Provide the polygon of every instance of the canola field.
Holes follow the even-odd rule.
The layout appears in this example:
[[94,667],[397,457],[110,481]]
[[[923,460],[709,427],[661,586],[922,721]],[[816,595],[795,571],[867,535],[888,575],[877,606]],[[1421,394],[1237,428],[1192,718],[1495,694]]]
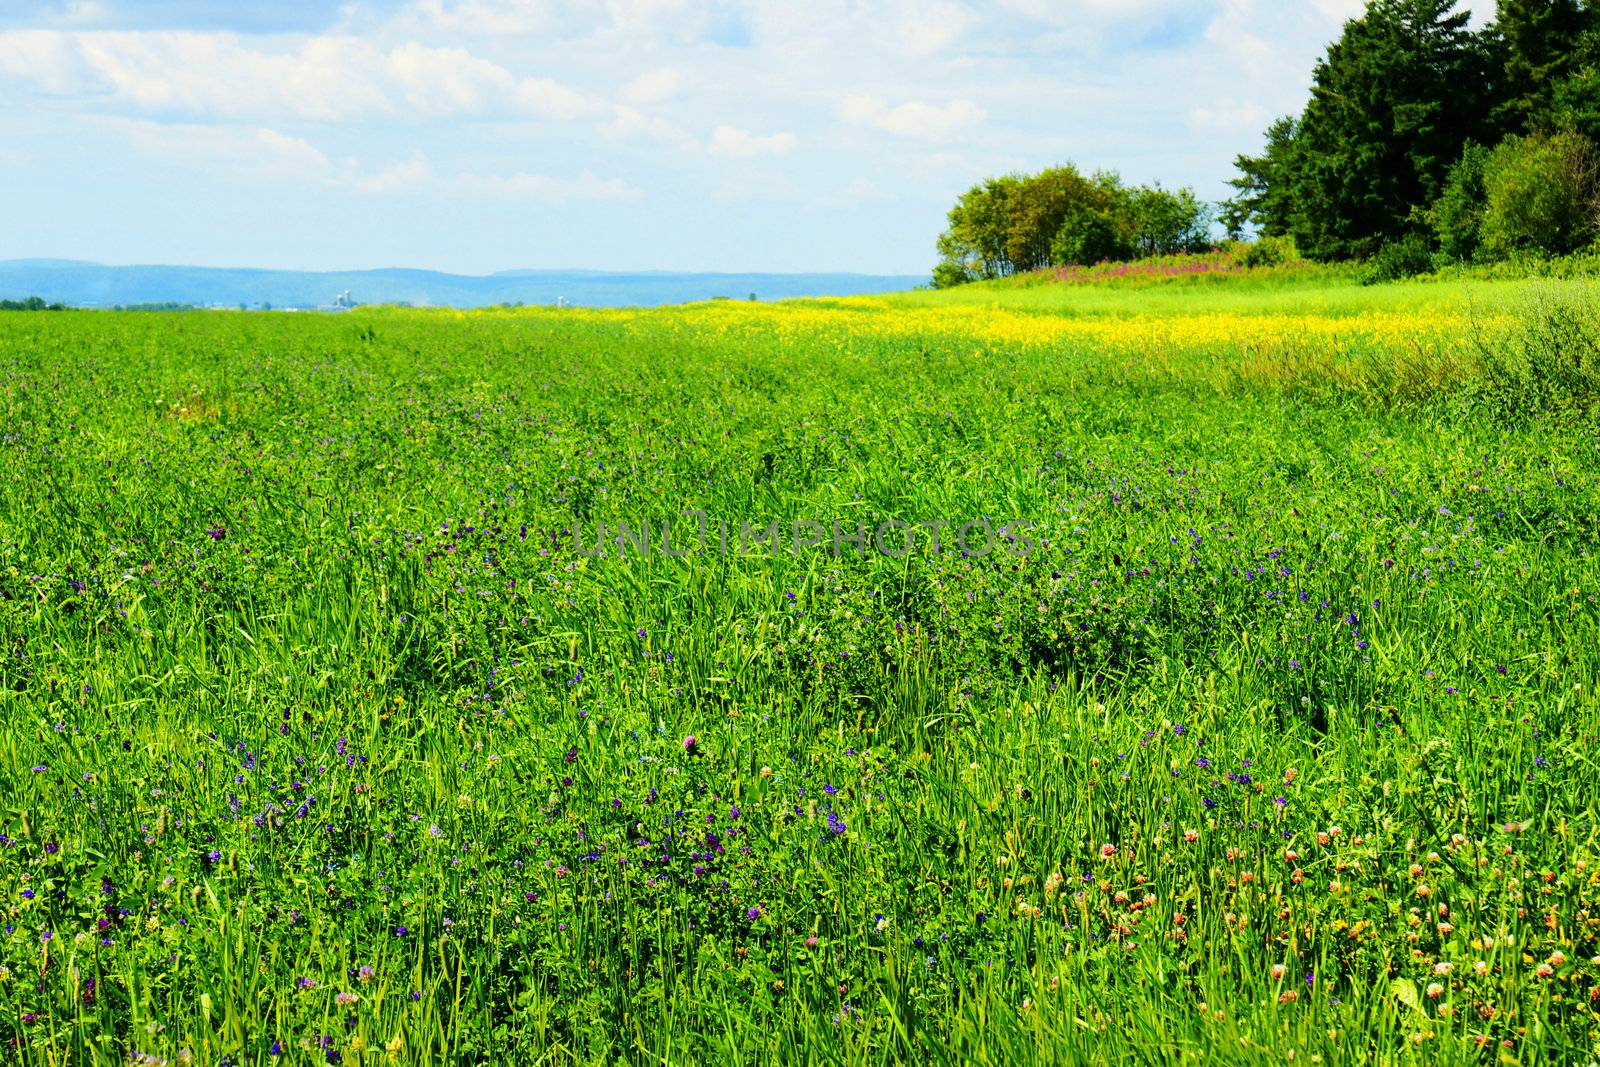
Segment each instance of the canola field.
[[366,309],[335,315],[69,312],[0,317],[0,1034],[17,1064],[542,1063],[1588,1063],[1600,1056],[1600,704],[1600,446],[1593,282],[1436,282],[1365,288],[1337,275],[1267,273],[1134,285],[1113,281],[771,304],[726,301],[641,311]]

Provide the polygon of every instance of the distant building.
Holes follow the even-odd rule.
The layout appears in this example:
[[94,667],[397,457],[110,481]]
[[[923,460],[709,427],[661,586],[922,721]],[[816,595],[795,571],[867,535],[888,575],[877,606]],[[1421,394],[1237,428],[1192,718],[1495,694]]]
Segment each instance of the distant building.
[[351,309],[357,306],[353,300],[350,291],[347,289],[337,294],[333,301],[332,308],[336,310],[346,310]]

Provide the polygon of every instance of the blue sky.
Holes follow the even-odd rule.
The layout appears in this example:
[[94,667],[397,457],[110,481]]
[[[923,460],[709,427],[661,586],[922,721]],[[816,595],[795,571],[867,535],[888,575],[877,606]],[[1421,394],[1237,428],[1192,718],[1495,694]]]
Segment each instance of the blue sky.
[[308,269],[408,266],[476,273],[515,268],[927,272],[945,211],[958,193],[986,175],[1066,161],[1221,197],[1236,152],[1255,149],[1268,121],[1302,106],[1312,64],[1361,0],[426,0],[247,3],[182,0],[7,0],[0,12],[0,256]]

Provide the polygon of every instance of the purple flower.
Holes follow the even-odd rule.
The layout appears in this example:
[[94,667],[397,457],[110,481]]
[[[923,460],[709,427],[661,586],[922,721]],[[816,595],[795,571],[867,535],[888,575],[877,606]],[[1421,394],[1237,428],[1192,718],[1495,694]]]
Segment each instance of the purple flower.
[[220,527],[209,527],[206,531],[213,541],[221,541],[226,535],[226,530]]

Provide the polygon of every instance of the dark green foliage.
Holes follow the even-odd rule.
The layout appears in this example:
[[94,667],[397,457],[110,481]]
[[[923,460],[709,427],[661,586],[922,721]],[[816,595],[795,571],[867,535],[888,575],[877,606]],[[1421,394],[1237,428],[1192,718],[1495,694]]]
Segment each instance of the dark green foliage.
[[1126,232],[1126,227],[1109,206],[1076,205],[1064,218],[1051,244],[1051,258],[1054,263],[1086,265],[1127,259],[1132,255],[1133,245]]
[[1067,221],[1088,214],[1114,212],[1116,204],[1116,187],[1105,180],[1093,181],[1084,177],[1071,165],[1048,169],[1020,180],[1006,213],[1005,248],[1012,272],[1032,271],[1052,264],[1052,243]]
[[1498,102],[1495,112],[1496,125],[1505,133],[1519,133],[1548,122],[1558,89],[1574,72],[1582,57],[1575,45],[1595,23],[1595,8],[1586,8],[1577,0],[1498,0],[1496,21],[1488,36],[1488,45],[1499,65]]
[[1021,182],[1015,175],[989,179],[963,193],[948,215],[948,229],[939,237],[937,246],[942,260],[943,274],[935,273],[935,284],[955,278],[992,278],[1010,274],[1014,271],[1006,246],[1008,210]]
[[1047,169],[1035,175],[1011,175],[990,179],[964,192],[948,215],[948,226],[937,242],[941,261],[934,271],[933,284],[939,288],[1067,264],[1087,264],[1203,250],[1211,245],[1210,210],[1189,188],[1169,191],[1159,185],[1126,187],[1115,174],[1098,173],[1087,178],[1069,164]]
[[1184,188],[1174,192],[1165,190],[1158,184],[1126,191],[1127,213],[1133,225],[1133,243],[1138,254],[1145,256],[1157,256],[1200,251],[1212,246],[1209,207],[1197,199],[1192,189]]
[[1298,254],[1290,240],[1279,236],[1263,235],[1243,246],[1237,257],[1238,265],[1247,269],[1276,267],[1297,258]]
[[1460,159],[1451,170],[1442,193],[1428,213],[1428,220],[1442,252],[1451,259],[1462,262],[1470,261],[1478,252],[1485,199],[1484,168],[1490,152],[1481,145],[1469,142]]
[[1522,253],[1563,255],[1584,248],[1595,238],[1600,217],[1600,158],[1593,143],[1578,133],[1511,137],[1491,153],[1484,164],[1485,205],[1480,238],[1488,255],[1501,257]]
[[[1568,251],[1581,246],[1586,227],[1564,224],[1563,238],[1514,236],[1486,249],[1480,231],[1489,196],[1483,177],[1489,146],[1530,133],[1545,139],[1560,130],[1600,137],[1600,5],[1590,0],[1499,0],[1494,24],[1475,34],[1457,0],[1369,0],[1362,17],[1350,21],[1315,69],[1311,97],[1300,117],[1280,119],[1269,129],[1263,154],[1237,157],[1236,196],[1223,205],[1221,219],[1232,235],[1253,226],[1263,233],[1292,235],[1303,254],[1318,261],[1365,258],[1423,226],[1454,261],[1527,249]],[[1508,216],[1550,214],[1559,196],[1527,183],[1504,185],[1509,197],[1496,210]],[[1389,252],[1386,271],[1400,252]]]
[[58,302],[47,302],[42,298],[35,295],[22,300],[0,299],[0,311],[56,311],[65,310],[65,305]]
[[1253,157],[1241,154],[1234,159],[1241,176],[1228,181],[1238,192],[1236,196],[1222,203],[1219,220],[1231,237],[1241,237],[1247,227],[1254,226],[1264,235],[1279,236],[1288,234],[1293,206],[1290,183],[1296,160],[1295,153],[1298,119],[1292,115],[1276,120],[1266,131],[1267,145],[1260,156]]
[[1319,261],[1371,256],[1387,240],[1406,233],[1412,212],[1434,202],[1465,141],[1477,134],[1483,104],[1473,87],[1481,85],[1482,53],[1467,27],[1467,13],[1455,11],[1455,0],[1373,0],[1363,18],[1352,20],[1315,70],[1312,96],[1299,126],[1289,184],[1296,209],[1288,227],[1302,253]]
[[[1550,123],[1557,128],[1581,133],[1593,140],[1600,140],[1600,65],[1592,61],[1553,89]],[[1591,49],[1591,54],[1600,49]]]
[[1367,285],[1400,280],[1430,272],[1434,266],[1432,253],[1426,239],[1417,233],[1409,233],[1400,237],[1385,241],[1371,261],[1363,280]]

